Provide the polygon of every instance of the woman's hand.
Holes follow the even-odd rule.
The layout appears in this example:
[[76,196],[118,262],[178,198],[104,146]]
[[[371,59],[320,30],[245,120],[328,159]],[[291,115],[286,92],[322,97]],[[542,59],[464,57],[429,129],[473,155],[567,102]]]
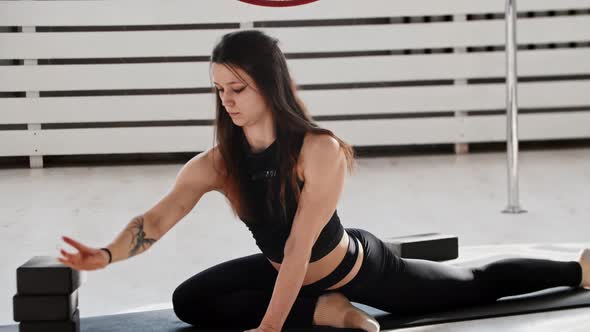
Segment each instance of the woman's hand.
[[108,254],[104,251],[100,249],[92,248],[86,246],[68,237],[62,236],[63,241],[70,245],[79,251],[76,253],[71,253],[67,252],[63,249],[59,249],[62,257],[57,258],[60,262],[67,266],[77,270],[95,270],[105,268],[108,264]]

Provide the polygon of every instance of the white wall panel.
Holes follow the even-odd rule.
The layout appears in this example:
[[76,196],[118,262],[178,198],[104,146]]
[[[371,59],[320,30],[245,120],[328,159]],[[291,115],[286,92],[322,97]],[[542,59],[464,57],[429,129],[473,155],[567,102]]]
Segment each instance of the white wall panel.
[[[524,141],[529,140],[544,140],[585,138],[590,137],[590,111],[582,111],[578,112],[570,112],[550,114],[523,114],[519,115],[519,139]],[[506,141],[506,116],[472,116],[462,118],[465,123],[463,128],[464,138],[462,141],[467,142]]]
[[178,126],[176,127],[151,127],[117,128],[64,129],[34,131],[36,135],[34,155],[56,155],[89,154],[146,153],[203,151],[213,146],[213,126]]
[[[305,52],[329,52],[408,49],[409,48],[432,48],[503,45],[505,40],[505,24],[503,20],[425,23],[421,24],[401,24],[288,28],[260,29],[280,40],[281,49],[286,53]],[[215,44],[223,34],[236,30],[224,30],[136,31],[102,32],[23,33],[0,33],[0,59],[14,59],[99,58],[190,56],[209,56]],[[524,19],[518,20],[518,40],[519,44],[534,43],[585,41],[590,40],[590,16]]]
[[[118,153],[194,152],[206,150],[213,145],[213,128],[209,126],[186,126],[180,127],[109,128],[101,129],[72,129],[29,131],[10,131],[0,132],[0,156],[13,155],[56,155]],[[453,117],[443,118],[363,120],[339,121],[321,121],[321,126],[332,130],[348,143],[359,146],[396,145],[435,143],[505,141],[505,116],[475,116],[458,118]],[[558,114],[528,114],[520,116],[520,139],[527,140],[581,138],[590,136],[590,111],[582,111]]]
[[[182,94],[176,95],[78,97],[24,98],[0,98],[0,107],[3,124],[46,123],[74,123],[97,122],[210,120],[215,116],[213,94]],[[299,91],[300,96],[313,116],[408,113],[447,111],[494,110],[505,108],[505,86],[501,84],[483,84],[478,85],[421,86],[415,87],[401,87]],[[558,108],[590,105],[590,81],[558,81],[548,82],[520,83],[519,88],[519,108]]]
[[32,131],[20,130],[4,130],[0,132],[0,157],[7,156],[27,156],[36,154],[35,147],[38,140],[36,137],[36,133]]
[[[381,0],[360,1],[356,0],[322,0],[302,6],[281,8],[267,8],[255,6],[232,0],[142,0],[120,1],[116,0],[96,1],[0,1],[0,22],[8,26],[53,26],[116,25],[142,25],[241,22],[273,20],[292,20],[381,17],[437,15],[446,15],[476,13],[504,12],[505,0],[474,1],[470,0],[405,0],[401,1]],[[518,11],[583,8],[590,8],[590,0],[522,0],[518,2]]]
[[[375,56],[309,59],[293,59],[288,62],[292,75],[298,84],[319,84],[442,79],[500,77],[505,76],[505,54],[501,52],[481,53],[438,54],[403,56]],[[205,62],[183,63],[115,64],[91,65],[0,66],[0,91],[52,91],[77,90],[154,89],[210,87],[209,64]],[[520,76],[559,75],[590,73],[590,48],[579,49],[532,50],[520,52],[518,58],[518,72]]]
[[212,94],[178,94],[176,95],[154,95],[120,96],[80,97],[21,98],[0,98],[0,108],[2,116],[2,123],[73,123],[96,122],[140,121],[195,120],[209,120],[214,118],[214,100]]
[[[34,130],[38,124],[59,123],[82,123],[212,120],[214,116],[213,94],[166,94],[83,97],[36,97],[39,91],[169,89],[210,87],[209,64],[205,62],[183,62],[64,65],[31,65],[38,59],[55,59],[208,56],[219,37],[232,29],[199,30],[196,26],[193,30],[169,30],[86,32],[0,33],[0,59],[25,59],[27,65],[0,65],[0,92],[27,92],[27,98],[0,98],[0,124],[33,124],[30,130],[0,130],[0,156],[31,156],[81,154],[188,152],[205,150],[213,145],[213,126],[162,126]],[[438,0],[392,1],[324,0],[300,7],[266,8],[245,4],[235,0],[17,1],[0,1],[0,24],[7,26],[80,26],[116,26],[254,22],[261,21],[384,18],[412,16],[503,13],[506,1]],[[503,45],[505,21],[496,19],[474,21],[373,25],[267,28],[262,29],[279,39],[284,52],[333,52]],[[435,80],[459,81],[471,78],[502,78],[505,74],[505,54],[501,52],[342,57],[310,59],[292,59],[287,62],[298,85]],[[299,92],[313,116],[324,116],[500,110],[505,108],[505,84],[457,84],[453,85],[309,90]],[[332,129],[352,145],[383,145],[488,142],[505,140],[505,115],[459,117],[440,117],[323,121],[319,125]],[[519,115],[520,139],[525,140],[557,139],[590,137],[590,111],[562,112],[567,107],[590,108],[590,80],[576,80],[523,83],[519,84],[519,107],[524,108],[544,108],[546,113]],[[576,48],[527,50],[518,53],[518,72],[521,77],[590,75],[590,48]],[[525,43],[590,42],[590,15],[522,18],[518,22],[518,42]],[[590,9],[590,0],[519,0],[518,11]]]

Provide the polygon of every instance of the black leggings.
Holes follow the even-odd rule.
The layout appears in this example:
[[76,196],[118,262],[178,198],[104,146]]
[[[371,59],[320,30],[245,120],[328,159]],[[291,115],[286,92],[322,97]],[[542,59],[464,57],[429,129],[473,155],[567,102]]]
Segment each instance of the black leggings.
[[[340,292],[351,301],[364,304],[393,314],[418,314],[492,302],[502,297],[532,292],[543,289],[560,286],[576,287],[581,283],[582,271],[579,263],[537,259],[516,258],[499,260],[477,268],[459,267],[447,264],[415,259],[404,259],[392,253],[379,238],[362,229],[346,229],[348,234],[360,240],[364,250],[364,261],[356,277],[343,287],[333,290],[316,291],[303,286],[283,327],[311,327],[317,297],[328,292]],[[254,328],[259,325],[267,309],[278,273],[262,254],[255,254],[225,262],[202,271],[179,285],[173,295],[173,307],[178,318],[192,325],[201,327]]]

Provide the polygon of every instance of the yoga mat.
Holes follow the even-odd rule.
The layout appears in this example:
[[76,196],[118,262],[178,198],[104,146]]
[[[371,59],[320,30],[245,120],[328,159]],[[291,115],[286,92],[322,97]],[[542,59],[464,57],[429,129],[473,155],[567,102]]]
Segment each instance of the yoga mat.
[[[590,307],[590,291],[578,288],[557,287],[533,293],[504,298],[494,303],[451,311],[409,316],[398,316],[375,311],[371,307],[366,311],[375,316],[381,325],[382,330],[405,328],[426,325],[497,317],[584,307]],[[81,318],[81,332],[107,332],[119,331],[136,332],[153,331],[170,332],[193,331],[212,331],[208,329],[195,328],[178,320],[171,309],[159,310],[115,315]],[[341,331],[356,331],[351,329],[337,329],[325,327],[315,327],[311,329],[287,329],[287,331],[297,332],[304,331],[330,332]],[[0,327],[0,332],[15,332],[19,330],[16,325]],[[238,331],[240,330],[221,329],[216,331]],[[362,306],[363,310],[369,308]]]
[[566,287],[558,287],[533,293],[505,298],[490,304],[465,308],[450,311],[402,317],[391,314],[376,316],[383,329],[391,329],[453,322],[516,315],[586,307],[590,307],[590,291],[579,288],[574,289]]

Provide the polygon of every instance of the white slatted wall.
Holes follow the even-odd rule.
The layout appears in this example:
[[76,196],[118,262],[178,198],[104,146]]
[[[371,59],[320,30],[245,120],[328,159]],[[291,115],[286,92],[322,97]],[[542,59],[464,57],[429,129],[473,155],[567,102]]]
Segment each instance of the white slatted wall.
[[[207,58],[220,35],[249,25],[278,37],[303,99],[318,122],[356,146],[488,142],[505,141],[505,107],[504,0],[428,0],[394,1],[323,0],[299,7],[265,8],[230,0],[145,0],[139,1],[0,1],[0,156],[32,156],[31,165],[40,167],[43,155],[185,152],[203,151],[213,145],[212,119],[215,114]],[[518,56],[520,121],[521,140],[590,138],[590,0],[519,0],[518,43],[522,46]]]

